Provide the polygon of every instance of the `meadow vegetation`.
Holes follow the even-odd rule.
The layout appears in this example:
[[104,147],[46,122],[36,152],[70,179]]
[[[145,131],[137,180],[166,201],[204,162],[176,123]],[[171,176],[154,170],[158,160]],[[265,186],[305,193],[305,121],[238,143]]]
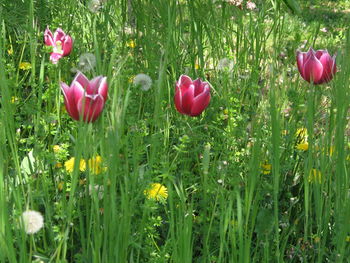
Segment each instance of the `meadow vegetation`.
[[[0,0],[0,262],[149,262],[196,263],[255,262],[348,262],[350,255],[350,190],[349,107],[350,47],[349,22],[350,5],[348,1],[257,0],[253,1],[213,0]],[[331,56],[336,55],[336,74],[313,85],[315,70],[311,68],[311,80],[305,82],[297,66],[297,51],[307,52],[311,46],[314,50],[327,50]],[[181,74],[203,81],[194,96],[210,91],[210,104],[189,106],[183,92],[178,96]],[[73,39],[71,51],[64,47],[67,37],[49,44],[47,27],[54,33],[58,27]],[[78,86],[83,107],[68,100],[74,85]],[[99,112],[85,113],[92,108],[86,101],[98,104]]]

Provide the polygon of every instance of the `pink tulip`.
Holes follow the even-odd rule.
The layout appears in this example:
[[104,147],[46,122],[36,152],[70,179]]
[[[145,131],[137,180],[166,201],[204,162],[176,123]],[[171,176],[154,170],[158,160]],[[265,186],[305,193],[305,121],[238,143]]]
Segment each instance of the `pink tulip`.
[[98,118],[102,111],[105,103],[107,99],[108,89],[107,78],[102,76],[96,77],[90,81],[87,78],[82,72],[78,72],[75,77],[70,86],[70,87],[61,81],[60,86],[64,96],[64,100],[67,112],[74,119],[78,121],[81,117],[83,121],[88,122],[94,122]]
[[181,75],[176,85],[175,97],[174,98],[176,108],[181,114],[185,114],[191,116],[197,116],[201,114],[209,104],[211,98],[210,91],[210,87],[208,83],[203,81],[199,78],[193,81],[191,78],[185,75]]
[[59,28],[58,27],[54,34],[50,31],[48,27],[47,27],[44,33],[44,37],[45,45],[53,47],[53,51],[50,55],[50,59],[54,65],[55,64],[59,61],[58,60],[65,56],[69,55],[72,49],[73,43],[72,39],[69,35],[65,34],[63,30]]
[[336,68],[335,55],[331,57],[327,50],[320,50],[314,51],[311,47],[308,52],[303,52],[297,51],[297,63],[298,69],[301,75],[304,79],[310,83],[316,84],[320,84],[329,82],[333,77],[336,72]]

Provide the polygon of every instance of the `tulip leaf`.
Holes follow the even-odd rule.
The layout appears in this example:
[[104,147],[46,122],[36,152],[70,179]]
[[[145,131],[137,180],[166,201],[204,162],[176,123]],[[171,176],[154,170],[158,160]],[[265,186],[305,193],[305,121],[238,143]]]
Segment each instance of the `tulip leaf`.
[[297,0],[283,0],[284,2],[292,12],[299,15],[300,13],[301,15],[301,11],[299,3],[298,4]]

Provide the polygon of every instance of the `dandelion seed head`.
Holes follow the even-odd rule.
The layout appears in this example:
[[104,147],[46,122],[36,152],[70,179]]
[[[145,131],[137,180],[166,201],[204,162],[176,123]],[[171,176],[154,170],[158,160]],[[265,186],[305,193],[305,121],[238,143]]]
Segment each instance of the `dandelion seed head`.
[[234,65],[234,62],[231,60],[227,58],[222,58],[224,59],[220,59],[218,63],[218,70],[221,71],[228,70],[232,70]]
[[93,70],[96,65],[96,58],[94,54],[90,53],[83,53],[79,58],[78,66],[78,70],[79,70],[84,73],[89,71]]
[[26,210],[28,211],[23,212],[22,217],[24,229],[27,234],[32,234],[36,233],[42,228],[44,224],[44,220],[43,216],[39,212],[31,210]]
[[136,86],[140,86],[143,91],[148,91],[151,87],[152,83],[152,80],[148,75],[141,73],[134,77],[133,84]]
[[95,13],[99,12],[99,11],[103,6],[104,0],[90,0],[88,4],[88,7],[91,12]]

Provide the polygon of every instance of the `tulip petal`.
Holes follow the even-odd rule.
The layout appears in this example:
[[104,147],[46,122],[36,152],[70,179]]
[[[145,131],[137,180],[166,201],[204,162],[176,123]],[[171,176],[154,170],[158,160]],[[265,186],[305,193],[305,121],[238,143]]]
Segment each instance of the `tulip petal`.
[[297,66],[300,73],[303,78],[304,78],[303,74],[304,62],[306,57],[306,53],[304,52],[297,51]]
[[317,50],[315,53],[316,58],[319,59],[320,59],[323,54],[327,53],[327,54],[329,53],[325,50]]
[[201,114],[206,108],[209,105],[211,97],[210,94],[210,89],[209,85],[207,86],[206,86],[203,92],[194,99],[190,115],[193,116],[197,116]]
[[85,89],[87,89],[90,83],[88,79],[82,72],[78,72],[72,82],[72,84],[73,86],[75,82],[77,82]]
[[47,27],[44,33],[44,39],[45,45],[49,46],[53,46],[54,45],[52,32],[50,31],[48,27]]
[[57,64],[59,60],[60,59],[62,58],[62,54],[58,53],[54,53],[54,52],[50,54],[50,60],[51,60],[53,64]]
[[107,99],[108,92],[108,88],[107,77],[103,77],[103,79],[102,77],[98,83],[98,94],[100,94],[104,99],[105,102]]
[[78,120],[79,120],[79,114],[76,105],[74,97],[74,90],[67,85],[63,82],[60,82],[60,87],[64,96],[64,102],[68,113],[73,119]]
[[178,82],[176,84],[176,92],[179,88],[183,89],[184,94],[192,83],[192,79],[186,75],[181,75]]
[[318,82],[317,84],[322,84],[320,83],[328,82],[333,78],[334,70],[335,61],[333,59],[329,54],[328,51],[321,56],[319,60],[323,66],[323,73],[321,78]]
[[70,54],[72,49],[73,43],[72,38],[70,36],[66,35],[67,36],[64,36],[62,43],[63,56],[66,56]]
[[58,40],[59,41],[63,42],[63,39],[66,34],[64,32],[61,28],[57,28],[57,29],[54,34],[53,36],[53,40],[55,44]]
[[320,61],[316,58],[314,54],[312,53],[305,63],[304,66],[303,73],[303,77],[306,81],[316,83],[314,84],[318,83],[322,76],[323,72],[323,67]]
[[85,92],[86,92],[80,83],[76,81],[77,82],[72,82],[71,86],[72,92],[74,96],[74,101],[76,106],[78,104],[79,100],[85,96]]
[[206,84],[206,82],[201,82],[203,81],[199,78],[193,81],[193,83],[195,88],[194,91],[194,97],[195,97],[202,93]]
[[102,96],[98,94],[99,95],[86,95],[80,99],[77,105],[78,110],[81,115],[83,115],[83,120],[86,122],[93,122],[98,118],[102,111],[105,103],[103,98]]
[[182,104],[181,104],[183,112],[186,114],[190,115],[191,113],[191,109],[193,104],[194,96],[194,85],[191,84],[185,93],[183,93],[182,100]]
[[175,92],[174,100],[175,106],[178,111],[182,114],[186,114],[185,113],[182,109],[182,94],[181,89],[178,89],[176,93]]

